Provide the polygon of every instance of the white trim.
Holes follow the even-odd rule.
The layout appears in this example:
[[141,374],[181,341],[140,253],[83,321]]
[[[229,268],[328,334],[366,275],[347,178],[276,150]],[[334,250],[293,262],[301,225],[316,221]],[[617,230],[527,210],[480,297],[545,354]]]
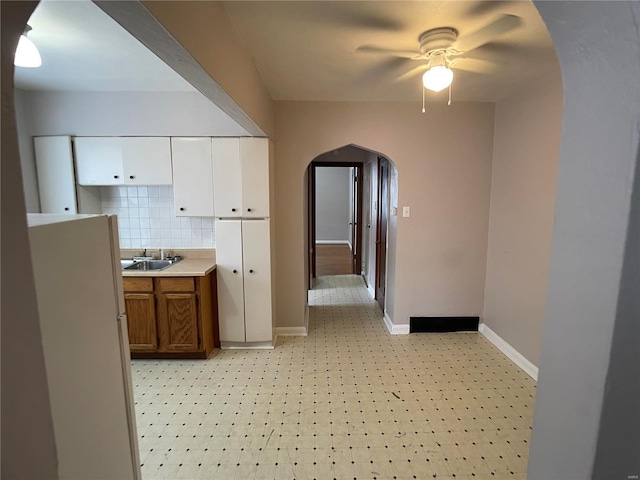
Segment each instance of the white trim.
[[375,299],[375,292],[372,284],[368,285],[367,284],[367,289],[372,299]]
[[308,329],[303,326],[299,327],[276,327],[276,336],[308,336]]
[[485,323],[480,323],[478,331],[482,334],[503,353],[526,373],[535,380],[538,381],[538,368],[486,325]]
[[390,334],[395,335],[409,334],[409,325],[407,324],[394,325],[386,311],[385,310],[383,319],[388,330]]
[[350,247],[350,242],[347,240],[316,240],[315,243],[318,244],[340,244],[349,245]]
[[232,350],[237,349],[244,349],[257,350],[274,349],[275,345],[271,342],[254,342],[250,343],[234,342],[220,342],[221,344],[220,348]]

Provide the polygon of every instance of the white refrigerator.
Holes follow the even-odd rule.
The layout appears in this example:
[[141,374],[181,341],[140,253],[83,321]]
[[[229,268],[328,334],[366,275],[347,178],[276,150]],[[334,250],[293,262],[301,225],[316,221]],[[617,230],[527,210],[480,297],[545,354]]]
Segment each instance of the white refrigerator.
[[120,264],[117,217],[104,215],[70,215],[28,214],[29,236],[47,380],[58,460],[59,478],[80,479],[141,479],[130,364],[129,349]]

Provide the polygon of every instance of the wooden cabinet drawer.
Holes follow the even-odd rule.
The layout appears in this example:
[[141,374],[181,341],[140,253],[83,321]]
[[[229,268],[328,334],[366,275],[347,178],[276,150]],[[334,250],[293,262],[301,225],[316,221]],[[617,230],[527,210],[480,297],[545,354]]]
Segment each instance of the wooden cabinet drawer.
[[165,292],[191,292],[195,291],[195,279],[192,277],[169,277],[167,278],[156,278],[156,291],[160,293]]
[[126,292],[153,292],[153,279],[149,277],[150,278],[134,277],[123,277],[123,290]]

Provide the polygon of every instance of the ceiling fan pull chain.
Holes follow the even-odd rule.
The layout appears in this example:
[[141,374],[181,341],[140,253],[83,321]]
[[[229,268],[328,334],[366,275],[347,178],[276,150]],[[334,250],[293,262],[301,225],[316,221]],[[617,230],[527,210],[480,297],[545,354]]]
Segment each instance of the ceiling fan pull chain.
[[426,112],[425,107],[425,89],[422,85],[421,87],[422,93],[422,112],[423,114]]

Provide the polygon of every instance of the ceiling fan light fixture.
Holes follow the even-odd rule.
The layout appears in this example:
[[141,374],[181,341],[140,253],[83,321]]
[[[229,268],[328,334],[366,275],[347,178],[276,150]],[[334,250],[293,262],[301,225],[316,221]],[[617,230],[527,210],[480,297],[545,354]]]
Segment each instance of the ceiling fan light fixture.
[[40,67],[42,63],[41,57],[34,43],[27,37],[27,33],[31,30],[31,27],[27,25],[24,32],[20,37],[14,58],[14,64],[15,66],[31,68]]
[[448,87],[452,83],[453,77],[453,71],[447,67],[442,65],[438,65],[432,67],[425,72],[422,78],[423,86],[431,91],[438,92]]

